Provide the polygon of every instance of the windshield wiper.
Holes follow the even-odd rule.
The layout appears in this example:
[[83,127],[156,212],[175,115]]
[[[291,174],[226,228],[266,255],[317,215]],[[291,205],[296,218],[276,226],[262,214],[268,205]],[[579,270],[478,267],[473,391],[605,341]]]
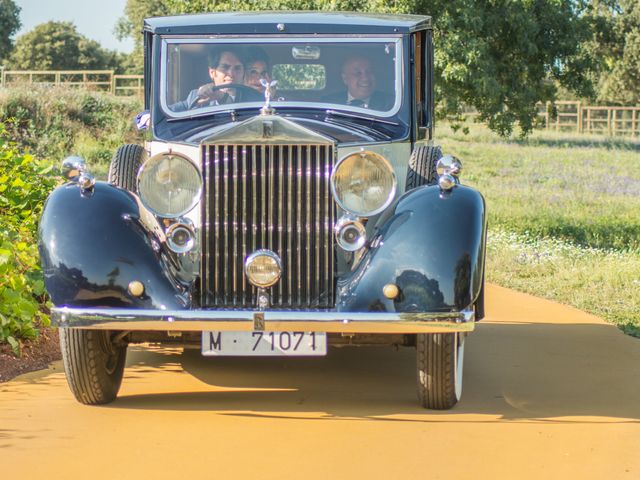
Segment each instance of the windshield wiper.
[[401,124],[389,120],[385,120],[375,116],[358,113],[354,113],[346,111],[330,109],[326,109],[326,116],[340,116],[350,118],[360,119],[365,120],[397,126]]

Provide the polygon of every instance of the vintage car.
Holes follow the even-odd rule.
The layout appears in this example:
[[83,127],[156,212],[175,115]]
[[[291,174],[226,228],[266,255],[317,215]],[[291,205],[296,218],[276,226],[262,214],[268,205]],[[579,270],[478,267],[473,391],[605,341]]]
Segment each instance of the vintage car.
[[40,253],[47,289],[53,303],[52,318],[59,327],[66,377],[76,399],[84,404],[102,404],[115,400],[122,380],[128,344],[154,343],[199,348],[204,356],[325,355],[331,346],[390,345],[416,347],[417,396],[424,408],[449,409],[460,399],[465,338],[484,315],[485,204],[480,192],[459,183],[461,164],[454,156],[443,156],[433,140],[434,112],[432,23],[430,17],[299,12],[209,14],[152,18],[144,21],[144,112],[136,119],[148,136],[144,145],[123,145],[114,155],[106,182],[96,181],[79,157],[68,157],[63,164],[68,183],[56,189],[48,199],[40,225]]

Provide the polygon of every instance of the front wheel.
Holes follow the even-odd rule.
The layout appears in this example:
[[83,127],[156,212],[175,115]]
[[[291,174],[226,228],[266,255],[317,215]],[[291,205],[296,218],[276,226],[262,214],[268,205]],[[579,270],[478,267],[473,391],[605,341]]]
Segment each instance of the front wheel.
[[438,160],[442,157],[442,149],[438,146],[422,145],[416,147],[412,153],[409,161],[406,180],[406,190],[408,191],[423,185],[431,185],[436,183],[438,178],[436,169]]
[[62,327],[59,331],[61,349],[66,377],[70,388],[77,400],[81,403],[88,405],[106,404],[115,400],[122,381],[126,356],[126,345],[114,345],[111,336],[112,332],[99,330],[82,330]]
[[444,333],[440,334],[417,334],[416,338],[417,356],[417,391],[419,400],[424,408],[441,410],[453,408],[461,398],[465,335],[457,333]]
[[113,157],[110,166],[108,174],[108,181],[115,185],[133,192],[136,192],[137,176],[138,170],[143,162],[145,154],[145,150],[140,146],[135,144],[127,144],[118,148]]

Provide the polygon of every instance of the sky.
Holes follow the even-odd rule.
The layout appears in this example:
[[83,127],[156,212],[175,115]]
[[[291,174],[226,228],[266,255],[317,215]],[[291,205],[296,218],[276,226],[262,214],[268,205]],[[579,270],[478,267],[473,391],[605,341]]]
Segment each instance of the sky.
[[118,41],[113,32],[116,22],[123,14],[126,0],[13,0],[21,8],[20,17],[22,25],[16,36],[18,36],[31,30],[37,25],[51,20],[60,21],[72,21],[76,26],[79,33],[91,39],[98,41],[103,47],[128,53],[133,50],[133,40],[127,39],[123,42]]

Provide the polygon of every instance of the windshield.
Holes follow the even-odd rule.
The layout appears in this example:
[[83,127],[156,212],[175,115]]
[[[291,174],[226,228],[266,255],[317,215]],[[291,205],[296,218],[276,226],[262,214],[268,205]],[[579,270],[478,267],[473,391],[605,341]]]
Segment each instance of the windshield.
[[173,117],[189,116],[199,112],[265,105],[265,96],[270,96],[271,104],[276,108],[286,106],[330,108],[337,108],[385,116],[393,115],[400,107],[402,68],[400,40],[396,38],[380,39],[293,39],[258,39],[241,41],[226,39],[178,39],[170,38],[163,43],[161,79],[162,108]]

